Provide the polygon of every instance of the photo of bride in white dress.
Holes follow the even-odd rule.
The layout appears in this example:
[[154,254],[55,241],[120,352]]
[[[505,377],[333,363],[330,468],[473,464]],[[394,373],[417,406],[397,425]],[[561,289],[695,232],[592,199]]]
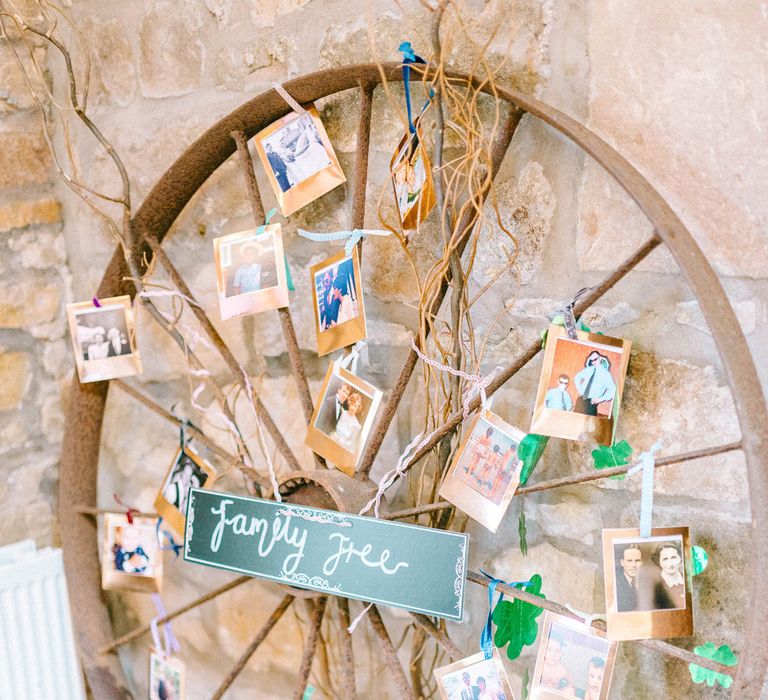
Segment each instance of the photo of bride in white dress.
[[315,426],[343,449],[353,454],[357,453],[361,446],[363,429],[372,403],[372,398],[356,387],[345,381],[340,376],[333,376],[319,411]]

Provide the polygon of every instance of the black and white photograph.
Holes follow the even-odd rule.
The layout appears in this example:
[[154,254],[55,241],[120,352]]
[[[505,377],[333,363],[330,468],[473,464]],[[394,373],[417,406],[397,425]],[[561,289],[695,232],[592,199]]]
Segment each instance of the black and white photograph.
[[310,268],[312,284],[313,303],[317,334],[318,355],[323,355],[356,342],[366,337],[367,332],[359,264],[357,250],[353,249],[350,255],[342,252]]
[[531,689],[531,700],[557,700],[561,698],[578,698],[582,700],[606,700],[608,697],[616,652],[616,644],[603,637],[593,628],[588,628],[580,621],[546,611],[543,621],[541,639]]
[[374,419],[376,411],[381,400],[382,392],[350,372],[331,362],[307,433],[307,444],[316,452],[344,471],[353,472],[363,448]]
[[650,537],[641,538],[638,530],[603,530],[603,546],[606,604],[608,623],[608,636],[612,639],[630,639],[684,637],[693,634],[693,619],[690,580],[689,534],[687,528],[653,528]]
[[98,381],[134,375],[141,371],[141,362],[135,347],[133,315],[130,297],[124,296],[101,300],[97,305],[94,301],[69,304],[67,310],[71,338],[80,382]]
[[107,513],[104,519],[104,546],[102,562],[102,588],[112,590],[129,590],[159,592],[163,566],[162,557],[157,531],[157,518],[135,516],[131,518],[123,514]]
[[502,662],[498,651],[494,648],[492,657],[487,660],[482,652],[435,670],[435,676],[440,694],[441,700],[515,700]]
[[345,178],[321,120],[314,106],[310,104],[303,115],[291,111],[255,136],[256,147],[284,216],[289,215],[344,182]]
[[198,488],[211,488],[216,478],[216,470],[202,458],[188,443],[183,449],[179,449],[168,471],[154,504],[157,511],[169,524],[179,536],[183,537],[189,489],[193,487]]

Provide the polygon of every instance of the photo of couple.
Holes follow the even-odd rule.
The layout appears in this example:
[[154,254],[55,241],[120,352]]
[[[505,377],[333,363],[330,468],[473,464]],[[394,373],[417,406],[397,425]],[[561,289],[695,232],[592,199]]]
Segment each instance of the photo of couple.
[[322,332],[334,326],[342,324],[357,317],[359,313],[358,304],[357,288],[355,280],[353,260],[351,255],[334,264],[314,272],[314,280],[319,327],[319,331]]
[[418,129],[416,133],[406,135],[401,141],[390,162],[390,169],[395,198],[402,227],[405,230],[417,228],[419,222],[424,221],[435,206],[436,200],[430,170],[431,166]]
[[129,338],[124,308],[120,306],[102,306],[101,308],[93,307],[75,313],[77,340],[83,360],[89,361],[132,354]]
[[132,517],[133,522],[128,522],[128,517],[123,514],[107,513],[105,517],[105,535],[102,565],[102,586],[106,589],[149,590],[157,593],[162,572],[162,555],[159,544],[157,530],[157,518]]
[[686,605],[686,588],[682,536],[668,538],[660,537],[633,540],[627,539],[616,539],[613,544],[616,579],[615,593],[617,612],[646,611],[684,609]]
[[584,625],[578,621],[548,612],[544,619],[542,639],[539,650],[531,695],[532,699],[540,700],[560,698],[578,698],[582,700],[604,700],[608,695],[615,653],[615,649],[607,639],[586,632]]
[[439,684],[440,695],[443,700],[514,700],[507,677],[497,651],[495,649],[492,658],[486,660],[483,653],[477,654],[445,667],[436,670],[435,674]]
[[572,412],[590,416],[610,416],[614,399],[616,395],[621,361],[621,349],[608,346],[598,346],[592,343],[566,338],[556,338],[553,368],[545,398],[546,407],[553,410]]
[[261,144],[281,192],[286,192],[326,167],[332,164],[318,131],[310,116],[297,116],[265,139],[261,139]]
[[351,453],[357,453],[361,447],[361,435],[373,399],[338,376],[334,376],[329,384],[326,396],[319,410],[315,426],[343,449]]

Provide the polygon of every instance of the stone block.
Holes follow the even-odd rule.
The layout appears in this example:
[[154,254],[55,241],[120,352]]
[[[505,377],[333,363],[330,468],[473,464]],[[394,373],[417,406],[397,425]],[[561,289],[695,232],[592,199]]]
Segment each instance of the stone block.
[[[571,539],[590,547],[600,540],[603,525],[599,512],[593,505],[570,499],[555,503],[540,503],[536,505],[532,517],[546,536],[557,540],[564,539]],[[530,507],[528,502],[526,508]]]
[[8,231],[33,225],[60,223],[61,219],[61,204],[58,200],[50,199],[42,199],[40,200],[28,200],[11,202],[0,206],[0,232]]
[[[675,319],[679,324],[688,326],[711,335],[711,331],[696,300],[677,303],[675,307]],[[731,303],[745,335],[750,335],[756,330],[758,313],[756,299],[749,299]]]
[[64,238],[62,234],[43,231],[32,233],[27,233],[9,240],[9,249],[18,252],[19,260],[23,268],[32,269],[49,269],[54,268],[59,269],[65,261],[66,255]]
[[25,328],[53,321],[58,313],[62,294],[56,286],[39,282],[34,279],[12,280],[6,279],[0,282],[0,328]]
[[103,21],[95,17],[87,17],[82,24],[82,29],[89,38],[92,60],[92,89],[97,101],[101,103],[112,102],[120,106],[126,106],[132,102],[136,89],[136,70],[132,46],[125,25],[119,20],[115,18]]
[[18,407],[21,403],[32,379],[30,371],[30,358],[27,353],[19,352],[0,353],[0,411],[7,411]]
[[49,150],[41,131],[32,130],[0,132],[0,187],[20,187],[25,185],[45,183],[48,179],[52,162]]
[[[30,109],[34,107],[35,103],[22,74],[7,44],[0,47],[0,114]],[[37,94],[46,87],[39,72],[35,70],[25,51],[20,51],[19,55],[22,60],[28,75]],[[35,47],[33,51],[36,62],[43,68],[45,67],[46,51],[41,47]]]

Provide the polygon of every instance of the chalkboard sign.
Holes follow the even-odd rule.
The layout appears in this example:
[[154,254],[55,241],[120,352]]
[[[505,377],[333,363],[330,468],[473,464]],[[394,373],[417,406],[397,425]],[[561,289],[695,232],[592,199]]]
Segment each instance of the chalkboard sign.
[[188,500],[183,558],[189,561],[265,578],[295,586],[382,604],[459,621],[463,618],[463,608],[468,535],[395,522],[192,488]]

